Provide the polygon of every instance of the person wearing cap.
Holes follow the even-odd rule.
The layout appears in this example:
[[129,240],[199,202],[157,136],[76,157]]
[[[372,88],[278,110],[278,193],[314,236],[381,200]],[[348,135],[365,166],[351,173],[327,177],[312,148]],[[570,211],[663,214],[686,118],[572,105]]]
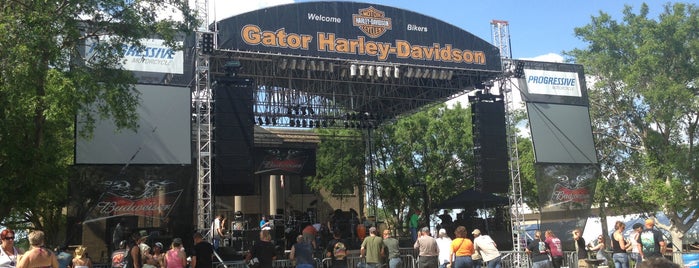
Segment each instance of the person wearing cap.
[[152,257],[150,253],[151,247],[147,244],[147,240],[149,236],[147,230],[141,230],[140,229],[139,234],[138,246],[142,255],[141,260],[141,265],[145,267],[144,265],[148,263],[149,259]]
[[438,257],[439,253],[439,248],[436,239],[431,236],[430,232],[428,227],[423,227],[420,231],[419,236],[417,240],[414,245],[414,249],[418,249],[418,255],[417,266],[420,268],[437,268],[439,265]]
[[365,257],[365,264],[364,268],[377,268],[381,266],[381,257],[385,251],[383,241],[381,237],[377,236],[377,231],[376,227],[370,227],[369,230],[369,237],[366,237],[363,241],[360,248],[360,258]]
[[633,267],[638,268],[642,260],[639,249],[640,251],[638,240],[640,234],[643,229],[643,225],[640,223],[636,223],[632,226],[633,232],[628,236],[629,244],[629,248],[627,248],[628,253],[630,261],[635,262]]
[[186,255],[181,248],[182,246],[182,242],[181,238],[173,238],[170,249],[165,253],[165,259],[164,263],[163,268],[182,268],[186,267],[187,263],[186,259]]
[[480,235],[480,231],[479,229],[475,229],[470,233],[475,237],[472,241],[474,246],[474,251],[471,257],[473,262],[473,268],[481,268],[483,265],[483,259],[480,253],[476,248],[475,239],[477,237],[476,234]]
[[645,219],[645,228],[640,234],[637,240],[640,254],[643,259],[658,258],[662,258],[666,248],[666,244],[663,238],[662,233],[658,230],[654,229],[655,222],[653,218]]
[[554,268],[560,268],[563,263],[563,252],[561,240],[555,235],[553,231],[549,229],[545,231],[544,236],[545,234],[545,242],[549,248],[551,257],[552,264]]
[[418,228],[421,211],[418,209],[416,209],[409,219],[409,227],[411,234],[413,244],[417,239],[418,235]]
[[156,242],[155,244],[154,242],[154,247],[152,248],[153,252],[150,256],[151,257],[147,260],[147,264],[151,265],[157,268],[159,268],[163,266],[164,258],[163,247],[164,247],[162,243],[160,242]]
[[467,238],[467,229],[463,226],[458,226],[454,232],[456,238],[452,241],[451,248],[453,253],[451,260],[452,268],[459,268],[472,267],[473,265],[472,256],[474,252],[474,248],[473,244],[471,240]]
[[75,256],[72,261],[72,267],[75,268],[92,268],[92,263],[90,259],[85,256],[86,251],[86,247],[85,247],[81,245],[75,249]]
[[475,229],[472,233],[474,236],[473,245],[474,243],[474,251],[479,253],[486,264],[488,268],[502,268],[501,260],[501,256],[496,244],[494,240],[490,236],[482,234],[479,229]]
[[390,268],[396,268],[401,267],[402,261],[400,256],[399,241],[395,238],[391,236],[391,230],[386,228],[383,232],[383,242],[386,248],[388,263]]
[[438,231],[438,237],[436,240],[438,247],[439,253],[438,257],[439,267],[442,268],[447,268],[448,264],[450,266],[451,257],[452,253],[451,248],[452,239],[448,235],[446,229],[443,228]]

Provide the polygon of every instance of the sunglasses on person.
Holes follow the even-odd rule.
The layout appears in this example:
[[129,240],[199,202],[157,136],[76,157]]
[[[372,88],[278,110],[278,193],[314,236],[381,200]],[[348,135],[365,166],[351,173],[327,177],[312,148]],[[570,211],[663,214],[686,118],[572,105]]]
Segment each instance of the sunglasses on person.
[[14,237],[4,237],[3,240],[13,240],[16,238]]

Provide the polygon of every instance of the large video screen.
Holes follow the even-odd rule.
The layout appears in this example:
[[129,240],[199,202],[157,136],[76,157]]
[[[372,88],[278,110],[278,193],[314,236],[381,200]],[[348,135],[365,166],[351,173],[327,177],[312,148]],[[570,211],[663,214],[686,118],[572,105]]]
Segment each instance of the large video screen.
[[[190,89],[186,87],[181,87],[154,85],[136,85],[136,89],[140,92],[140,104],[137,109],[139,117],[137,130],[118,130],[110,118],[96,122],[92,139],[85,139],[76,134],[75,159],[75,164],[191,164],[191,99]],[[82,130],[84,126],[80,123],[82,118],[78,117],[76,127],[77,131]]]
[[527,107],[531,131],[537,163],[566,163],[593,164],[597,163],[596,153],[591,128],[591,124],[588,107],[584,106],[538,103],[527,103]]

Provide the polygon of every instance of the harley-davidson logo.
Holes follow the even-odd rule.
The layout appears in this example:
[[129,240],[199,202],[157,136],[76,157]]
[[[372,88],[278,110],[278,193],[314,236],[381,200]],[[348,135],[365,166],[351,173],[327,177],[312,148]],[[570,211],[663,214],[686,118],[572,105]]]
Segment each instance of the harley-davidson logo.
[[358,14],[353,14],[352,18],[353,20],[353,26],[356,26],[363,32],[368,36],[372,38],[377,38],[384,34],[388,30],[392,30],[392,22],[391,18],[386,18],[385,13],[372,6],[364,9],[359,9]]

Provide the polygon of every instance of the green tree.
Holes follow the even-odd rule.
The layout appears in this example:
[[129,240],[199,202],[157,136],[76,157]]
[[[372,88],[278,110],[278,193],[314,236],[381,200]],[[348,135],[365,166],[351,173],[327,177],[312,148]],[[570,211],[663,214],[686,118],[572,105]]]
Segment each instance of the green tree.
[[[161,38],[174,47],[174,41],[197,26],[194,14],[186,1],[171,0],[161,1],[137,1],[75,0],[56,1],[10,0],[0,2],[0,121],[0,182],[4,189],[0,194],[0,220],[4,226],[23,226],[47,230],[50,240],[63,226],[60,210],[67,202],[68,178],[73,176],[69,167],[73,163],[74,121],[79,112],[85,116],[86,131],[78,134],[89,137],[96,118],[88,110],[93,109],[98,118],[112,117],[119,128],[134,128],[136,124],[135,108],[138,102],[138,94],[132,87],[136,81],[131,73],[120,66],[125,44],[141,46],[139,40],[147,38]],[[176,19],[159,17],[159,13],[182,15]],[[87,44],[93,43],[93,54],[83,54]]]
[[[409,210],[415,208],[425,208],[428,216],[433,206],[461,191],[473,187],[474,183],[473,161],[470,112],[459,105],[448,109],[442,104],[399,119],[393,124],[386,125],[376,132],[374,139],[376,144],[374,155],[377,165],[374,175],[378,185],[378,193],[383,209],[393,218],[385,219],[397,226],[402,226],[406,219]],[[426,191],[426,197],[422,191]]]
[[669,231],[674,245],[681,246],[684,233],[699,219],[698,187],[699,183],[699,153],[695,148],[698,134],[699,108],[699,9],[693,4],[675,3],[667,4],[657,20],[648,18],[648,5],[641,5],[639,14],[635,14],[629,5],[624,10],[623,21],[619,22],[602,12],[592,19],[591,23],[575,30],[576,35],[588,44],[587,49],[578,49],[568,53],[574,60],[586,67],[586,73],[596,81],[590,91],[591,113],[594,134],[598,145],[603,175],[608,183],[603,183],[605,190],[600,192],[612,207],[638,208],[638,212],[653,213],[661,209],[671,220],[669,225],[657,225]]
[[363,190],[365,161],[364,159],[365,149],[363,138],[359,130],[351,129],[346,130],[332,129],[319,129],[318,133],[322,139],[317,148],[317,167],[316,176],[308,181],[308,184],[311,189],[318,190],[323,189],[335,194],[353,194],[356,186]]

